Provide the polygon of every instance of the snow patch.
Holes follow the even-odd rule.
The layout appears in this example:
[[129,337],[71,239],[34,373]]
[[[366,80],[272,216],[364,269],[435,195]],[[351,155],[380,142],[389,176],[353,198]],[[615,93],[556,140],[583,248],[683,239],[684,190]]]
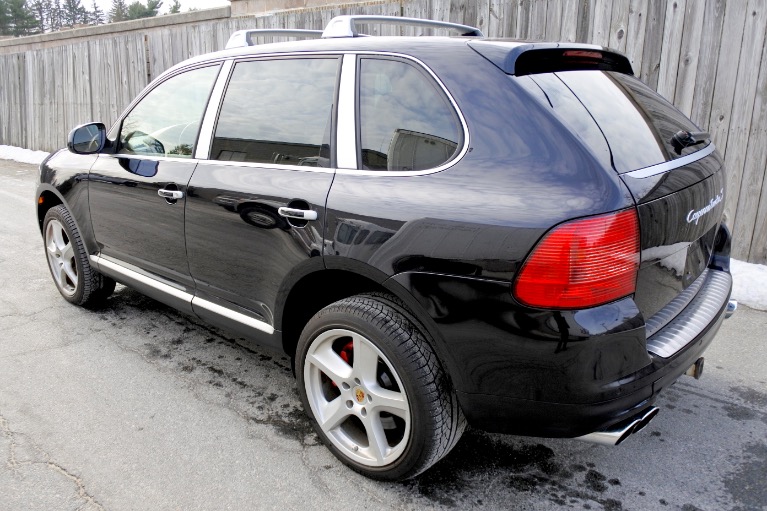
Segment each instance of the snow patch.
[[33,164],[40,164],[49,154],[48,152],[40,151],[36,151],[10,146],[0,145],[0,159],[14,160],[19,162]]
[[733,259],[730,261],[730,268],[734,281],[732,294],[732,298],[743,304],[753,308],[767,311],[767,265],[749,263]]

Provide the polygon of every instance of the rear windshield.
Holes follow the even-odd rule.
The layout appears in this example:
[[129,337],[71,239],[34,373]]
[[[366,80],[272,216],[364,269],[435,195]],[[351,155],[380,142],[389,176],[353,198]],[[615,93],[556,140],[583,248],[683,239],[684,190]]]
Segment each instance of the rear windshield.
[[701,131],[688,118],[662,97],[631,75],[608,71],[566,71],[511,78],[517,80],[536,97],[578,136],[600,160],[612,165],[620,174],[675,159],[702,149],[706,143],[684,148],[680,153],[673,148],[672,137],[679,131]]

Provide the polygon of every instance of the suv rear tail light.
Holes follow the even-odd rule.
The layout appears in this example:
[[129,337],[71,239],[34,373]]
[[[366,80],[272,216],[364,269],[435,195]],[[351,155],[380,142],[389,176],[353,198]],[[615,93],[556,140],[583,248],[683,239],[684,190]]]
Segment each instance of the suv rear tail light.
[[591,307],[609,302],[634,293],[639,262],[639,229],[636,209],[631,209],[609,214],[575,220],[561,224],[546,234],[533,250],[520,270],[513,287],[513,294],[520,303],[539,308],[576,309]]

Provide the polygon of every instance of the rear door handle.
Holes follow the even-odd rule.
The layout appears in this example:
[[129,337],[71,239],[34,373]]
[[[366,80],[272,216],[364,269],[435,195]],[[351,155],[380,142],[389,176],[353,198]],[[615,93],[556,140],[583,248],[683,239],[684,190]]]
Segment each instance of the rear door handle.
[[173,200],[177,200],[183,198],[184,194],[182,191],[177,190],[159,189],[158,191],[158,195],[163,198]]
[[318,216],[317,212],[313,210],[298,209],[285,207],[279,207],[278,210],[279,215],[288,218],[311,221],[312,220],[317,220]]

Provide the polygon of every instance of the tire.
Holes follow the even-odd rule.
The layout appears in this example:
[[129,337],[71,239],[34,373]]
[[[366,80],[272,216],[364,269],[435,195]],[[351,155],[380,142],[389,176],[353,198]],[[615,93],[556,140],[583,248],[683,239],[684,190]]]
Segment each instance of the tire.
[[374,479],[394,481],[411,478],[426,470],[449,452],[460,438],[466,424],[455,393],[433,349],[401,303],[386,295],[359,295],[336,302],[319,311],[305,326],[297,346],[296,372],[301,400],[317,434],[338,459],[356,471]]
[[89,307],[95,307],[103,304],[106,299],[113,293],[116,284],[114,280],[101,274],[91,267],[82,239],[71,214],[63,204],[52,208],[46,213],[43,224],[44,249],[46,253],[49,269],[58,290],[67,301],[74,304]]

